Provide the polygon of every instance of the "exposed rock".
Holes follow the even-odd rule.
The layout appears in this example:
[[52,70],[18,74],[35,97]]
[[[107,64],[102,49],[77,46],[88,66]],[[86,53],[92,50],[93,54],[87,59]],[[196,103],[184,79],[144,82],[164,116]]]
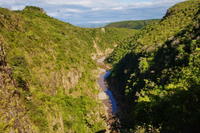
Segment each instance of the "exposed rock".
[[107,94],[104,92],[100,92],[98,95],[99,100],[107,100],[108,98]]
[[105,28],[101,28],[101,30],[104,34],[106,32]]

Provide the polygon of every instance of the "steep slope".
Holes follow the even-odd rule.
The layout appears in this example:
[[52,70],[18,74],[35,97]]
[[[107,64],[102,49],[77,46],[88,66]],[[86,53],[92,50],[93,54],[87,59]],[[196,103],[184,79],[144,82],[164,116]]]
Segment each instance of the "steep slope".
[[29,118],[26,113],[27,111],[23,105],[23,102],[21,98],[20,100],[20,93],[16,88],[15,82],[13,79],[12,75],[12,71],[8,66],[5,60],[4,42],[2,38],[0,38],[0,97],[1,95],[0,102],[1,106],[0,107],[0,131],[1,133],[8,132],[29,132],[31,133],[32,131],[32,124]]
[[0,11],[0,18],[1,56],[1,77],[3,80],[1,84],[1,91],[0,96],[2,105],[0,109],[1,116],[0,119],[0,132],[10,132],[14,131],[23,132],[44,132],[48,133],[81,132],[86,133],[95,132],[106,128],[105,121],[103,120],[104,114],[101,104],[97,99],[98,89],[97,90],[95,75],[93,70],[96,69],[96,63],[91,57],[97,53],[96,49],[103,51],[109,48],[113,48],[119,39],[125,38],[136,31],[129,30],[119,30],[115,28],[87,29],[76,27],[70,24],[59,21],[46,15],[45,11],[41,8],[29,6],[22,11],[11,11],[1,8]]
[[142,30],[137,34],[133,36],[121,43],[122,45],[118,45],[118,46],[113,52],[108,59],[108,62],[114,64],[116,63],[125,56],[125,55],[133,50],[136,52],[147,51],[145,52],[150,52],[157,49],[160,45],[161,45],[169,38],[176,34],[181,30],[185,28],[186,26],[192,22],[192,19],[197,11],[199,7],[198,6],[199,0],[191,0],[184,2],[180,3],[169,9],[163,19],[157,24],[148,26]]
[[138,20],[126,21],[114,22],[107,25],[104,27],[110,27],[121,28],[136,29],[141,29],[148,25],[152,25],[157,23],[161,20],[157,19],[151,19],[149,20]]
[[107,60],[114,64],[113,66],[112,74],[109,78],[110,85],[113,85],[113,91],[120,102],[121,110],[119,114],[123,128],[122,131],[131,132],[152,132],[175,133],[179,132],[184,133],[190,132],[197,133],[200,131],[198,124],[200,121],[199,117],[200,113],[199,99],[200,75],[199,51],[200,45],[200,0],[190,0],[185,2],[180,3],[169,9],[166,15],[159,24],[146,28],[134,37],[127,41],[127,43],[119,45]]

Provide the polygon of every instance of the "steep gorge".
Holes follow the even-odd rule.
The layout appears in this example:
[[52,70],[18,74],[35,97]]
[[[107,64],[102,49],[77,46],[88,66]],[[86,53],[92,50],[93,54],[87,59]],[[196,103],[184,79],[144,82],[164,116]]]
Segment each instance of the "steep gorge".
[[[134,132],[139,133],[178,133],[176,132],[185,133],[189,132],[198,133],[199,129],[199,92],[200,80],[199,76],[200,72],[199,35],[199,20],[200,0],[190,0],[178,4],[169,9],[163,19],[154,25],[150,25],[139,31],[126,29],[108,28],[101,28],[93,29],[77,27],[67,23],[62,22],[46,15],[45,11],[41,8],[30,6],[21,11],[11,11],[0,7],[0,114],[0,133],[20,132],[25,133],[93,133],[114,132],[130,133]],[[112,103],[105,91],[105,83],[103,87],[99,87],[98,80],[101,75],[101,83],[105,81],[103,75],[112,65],[111,74],[106,78],[111,92],[115,97],[117,101],[118,111],[113,116],[112,109]],[[104,60],[109,53],[110,55],[106,60],[108,64],[103,64]]]

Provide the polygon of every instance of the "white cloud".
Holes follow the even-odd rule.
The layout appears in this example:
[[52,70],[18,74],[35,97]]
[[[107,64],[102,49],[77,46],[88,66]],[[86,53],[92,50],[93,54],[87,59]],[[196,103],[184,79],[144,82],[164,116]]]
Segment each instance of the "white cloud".
[[100,8],[94,7],[96,8],[91,8],[92,11],[99,11],[104,9],[105,8]]
[[92,0],[39,0],[42,2],[47,4],[60,5],[77,5],[88,6],[92,4],[93,3]]
[[[20,10],[22,6],[29,5],[38,5],[49,6],[47,5],[61,6],[72,5],[83,6],[91,8],[92,11],[98,11],[107,9],[110,10],[120,10],[128,8],[140,8],[147,7],[160,6],[164,6],[172,4],[183,1],[185,0],[145,0],[147,1],[134,0],[127,2],[129,0],[0,0],[0,4],[1,6],[6,5],[13,5],[8,7],[14,7],[14,9],[17,9],[17,5],[18,6]],[[69,12],[76,12],[78,13],[77,9],[74,9]]]
[[24,9],[25,6],[23,5],[13,5],[9,8],[12,10],[20,10]]
[[[80,22],[84,22],[93,23],[107,23],[112,21],[113,20],[117,20],[117,16],[121,16],[120,20],[126,19],[130,18],[128,16],[124,16],[124,14],[131,16],[132,15],[133,16],[129,19],[134,19],[138,14],[131,12],[133,9],[142,11],[148,8],[152,8],[152,10],[158,8],[161,10],[156,10],[156,12],[153,12],[155,17],[159,17],[164,13],[167,8],[174,4],[178,2],[185,1],[183,0],[0,0],[0,5],[1,7],[5,7],[14,10],[20,10],[25,7],[23,6],[29,5],[38,6],[42,8],[46,11],[48,15],[67,21],[70,20],[70,22],[75,23],[79,21]],[[100,18],[100,20],[105,20],[106,18],[106,21],[99,21]],[[145,14],[145,12],[143,15],[145,20]],[[147,15],[149,13],[147,12],[146,12]]]
[[113,22],[110,20],[105,20],[103,21],[90,21],[87,23],[95,24],[108,23]]
[[121,6],[119,7],[114,7],[110,9],[112,10],[123,10],[125,8]]
[[66,12],[77,13],[81,13],[85,11],[77,9],[69,8],[65,8],[61,9],[62,12]]

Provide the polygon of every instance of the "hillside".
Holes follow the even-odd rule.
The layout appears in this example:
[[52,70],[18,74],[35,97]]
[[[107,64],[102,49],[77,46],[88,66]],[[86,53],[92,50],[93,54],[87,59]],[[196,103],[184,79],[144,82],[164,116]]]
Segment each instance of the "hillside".
[[108,62],[113,64],[117,63],[121,59],[128,53],[132,51],[132,50],[136,52],[141,52],[143,51],[150,52],[155,50],[160,46],[168,39],[182,30],[189,24],[194,20],[191,19],[195,16],[194,15],[198,10],[198,0],[189,0],[186,5],[184,2],[176,5],[168,10],[166,14],[161,21],[157,24],[148,26],[137,33],[137,34],[133,36],[128,39],[126,39],[118,45],[108,58]]
[[0,7],[0,80],[0,95],[1,99],[0,104],[0,133],[12,132],[47,133],[63,133],[65,132],[92,133],[106,128],[105,116],[103,107],[97,98],[98,88],[96,84],[95,69],[97,69],[96,63],[91,57],[96,56],[98,51],[104,52],[108,48],[113,48],[118,41],[135,33],[134,30],[119,29],[113,28],[89,29],[76,27],[70,24],[62,22],[46,15],[43,9],[36,7],[29,6],[21,11],[11,11]]
[[135,29],[141,29],[148,25],[152,25],[157,23],[161,20],[157,19],[151,19],[149,20],[138,20],[126,21],[114,22],[107,25],[104,27],[111,27],[120,28]]
[[200,60],[199,56],[200,42],[200,0],[191,0],[177,4],[169,9],[165,16],[158,24],[154,25],[148,26],[142,30],[137,34],[121,43],[113,52],[106,61],[113,64],[112,73],[108,80],[113,92],[120,103],[121,110],[118,115],[119,115],[122,126],[122,132],[151,132],[155,133],[159,132],[164,133],[186,133],[190,132],[194,133],[198,133],[200,129],[198,125],[200,121],[199,116],[200,102],[199,104],[200,84]]

